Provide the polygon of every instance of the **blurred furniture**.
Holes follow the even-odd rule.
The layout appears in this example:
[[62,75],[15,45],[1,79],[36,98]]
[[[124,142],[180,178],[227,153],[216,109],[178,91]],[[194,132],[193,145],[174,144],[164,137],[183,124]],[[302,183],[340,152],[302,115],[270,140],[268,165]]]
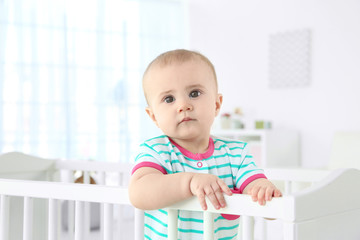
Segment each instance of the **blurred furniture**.
[[[75,201],[65,201],[51,197],[47,199],[43,197],[34,197],[37,195],[44,195],[59,196],[62,192],[57,192],[56,188],[51,187],[54,182],[61,182],[60,189],[75,185],[90,185],[92,175],[97,181],[97,185],[91,185],[95,188],[100,185],[121,186],[127,186],[133,164],[83,161],[46,159],[17,152],[11,152],[0,155],[0,182],[3,182],[0,188],[0,192],[6,192],[10,194],[1,195],[0,204],[0,240],[37,240],[50,239],[59,240],[61,235],[65,235],[64,239],[72,239],[74,233],[75,217]],[[103,210],[98,204],[94,204],[89,201],[82,205],[81,219],[83,226],[81,230],[81,240],[88,239],[91,230],[103,231],[104,230],[100,225],[100,215]],[[120,207],[112,210],[107,221],[115,222],[119,225],[115,228],[119,231],[124,228],[124,221],[133,220],[133,213],[126,214],[126,219],[119,219],[120,212],[127,211],[129,208]],[[75,179],[74,172],[82,172],[82,176],[79,180],[85,184],[74,183]],[[19,185],[19,191],[13,187]],[[34,187],[29,189],[27,184]]]
[[253,130],[239,129],[228,129],[224,130],[215,130],[211,133],[216,136],[229,138],[247,142],[249,145],[251,155],[253,155],[255,162],[259,167],[266,168],[281,168],[285,167],[289,168],[300,167],[300,159],[299,136],[298,132],[296,131],[285,129],[257,129]]
[[328,169],[345,168],[355,168],[360,169],[360,132],[340,131],[334,134],[332,146],[331,151],[331,155],[329,163],[327,167]]
[[[0,155],[0,178],[24,180],[47,181],[53,181],[58,180],[58,175],[54,175],[55,169],[55,160],[48,159],[32,156],[17,152],[5,153],[7,154]],[[14,240],[23,239],[22,233],[23,225],[23,217],[24,201],[22,197],[10,196],[9,221],[9,239]],[[33,234],[34,239],[43,239],[47,234],[47,228],[45,228],[47,221],[47,202],[42,199],[36,199],[33,204],[33,207],[36,214],[33,219],[33,227],[39,229]]]

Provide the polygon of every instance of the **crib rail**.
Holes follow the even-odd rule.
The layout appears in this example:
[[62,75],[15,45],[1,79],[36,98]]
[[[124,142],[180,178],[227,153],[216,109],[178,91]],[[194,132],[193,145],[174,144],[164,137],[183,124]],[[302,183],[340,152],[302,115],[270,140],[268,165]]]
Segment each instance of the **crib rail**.
[[67,160],[66,161],[62,160],[57,160],[55,164],[56,169],[65,170],[73,170],[92,171],[97,172],[101,171],[104,172],[118,172],[116,171],[126,172],[130,174],[131,172],[132,165],[127,163],[111,163],[109,162],[91,161]]
[[32,240],[32,231],[31,220],[33,215],[32,200],[36,198],[48,199],[49,216],[48,237],[49,240],[55,240],[57,235],[57,207],[60,200],[66,200],[75,201],[75,240],[81,240],[85,239],[84,234],[84,222],[82,218],[84,213],[84,202],[96,202],[104,205],[104,214],[103,218],[104,223],[103,240],[112,240],[112,209],[114,204],[123,205],[130,205],[126,188],[107,186],[102,186],[94,185],[52,182],[30,181],[14,180],[0,179],[1,196],[0,219],[0,240],[8,240],[7,225],[9,217],[7,209],[9,209],[9,202],[8,197],[13,196],[24,197],[23,239]]
[[126,186],[127,186],[130,176],[132,168],[132,164],[126,163],[111,163],[107,162],[87,161],[81,161],[75,160],[67,161],[57,160],[55,163],[55,169],[60,172],[62,171],[66,173],[66,177],[62,181],[70,182],[74,182],[74,176],[73,171],[79,171],[83,172],[84,176],[84,183],[90,183],[90,173],[94,173],[97,180],[97,184],[105,185],[109,185],[106,181],[109,176],[114,173],[118,175],[116,178],[115,182],[110,185]]
[[[104,204],[104,226],[103,239],[108,240],[113,239],[111,221],[112,208],[114,204],[125,205],[130,205],[127,189],[119,187],[95,185],[49,182],[13,180],[1,179],[0,182],[1,195],[0,230],[0,240],[7,240],[6,224],[9,217],[4,209],[8,209],[8,196],[13,196],[24,197],[23,239],[31,240],[32,232],[31,219],[33,215],[32,200],[36,198],[48,199],[49,207],[49,215],[48,238],[50,240],[56,239],[57,233],[56,206],[60,200],[66,200],[75,201],[75,240],[84,240],[84,223],[82,220],[85,202],[95,202]],[[246,216],[260,216],[273,218],[288,219],[292,218],[291,212],[285,211],[286,207],[293,205],[293,197],[287,197],[274,199],[265,206],[261,206],[253,202],[249,196],[243,195],[239,195],[231,197],[225,196],[228,207],[220,211],[215,209],[208,203],[209,209],[204,213],[205,239],[213,239],[212,231],[207,230],[212,228],[212,213],[241,214],[246,220]],[[202,211],[196,198],[192,198],[182,202],[172,205],[169,209],[169,239],[177,239],[177,209],[196,211]],[[246,225],[245,221],[243,232],[244,239],[251,239],[245,236],[251,236],[252,227],[251,224]],[[143,239],[142,233],[140,232],[142,227],[137,227],[136,232],[137,239]],[[137,212],[137,226],[143,226],[142,219]]]
[[[250,196],[246,195],[235,195],[231,196],[224,196],[228,207],[218,210],[217,211],[207,199],[208,210],[204,212],[203,219],[204,217],[204,240],[210,240],[214,239],[213,222],[213,214],[216,213],[241,215],[242,224],[241,235],[243,240],[252,240],[254,237],[253,233],[254,229],[254,217],[274,218],[286,221],[293,221],[295,212],[290,210],[293,205],[295,200],[293,196],[286,196],[279,198],[275,198],[264,206],[259,205],[257,202],[253,202]],[[168,222],[169,226],[168,233],[168,239],[173,240],[178,239],[177,234],[177,210],[198,211],[203,211],[198,202],[197,198],[192,198],[172,205],[168,209],[168,216],[170,220]]]
[[[283,235],[280,239],[293,240],[305,239],[309,240],[330,239],[342,239],[343,235],[347,239],[359,239],[360,233],[358,226],[360,219],[360,171],[356,169],[339,169],[330,173],[326,171],[320,171],[318,175],[314,174],[317,170],[313,172],[308,170],[295,172],[290,171],[288,174],[293,174],[293,179],[300,180],[299,176],[306,173],[308,175],[303,179],[307,182],[320,181],[311,187],[290,195],[286,195],[280,198],[274,198],[264,206],[252,201],[250,196],[246,195],[225,196],[227,207],[217,211],[208,200],[207,202],[208,210],[204,212],[204,240],[214,239],[212,226],[213,220],[212,213],[220,213],[241,215],[243,223],[242,234],[242,240],[253,240],[253,217],[274,218],[282,220],[285,224]],[[170,240],[178,239],[177,234],[177,210],[202,211],[196,198],[193,198],[177,203],[169,207],[168,234]],[[342,228],[338,228],[339,223],[347,222],[351,221],[346,224],[342,224]],[[313,224],[318,224],[315,232]],[[334,228],[329,227],[329,223],[333,224]],[[336,198],[335,199],[334,194],[342,197]],[[276,178],[282,177],[280,173]],[[284,170],[274,170],[277,171],[281,172]]]
[[331,171],[327,170],[316,169],[312,169],[290,168],[265,168],[265,173],[268,178],[272,180],[279,180],[293,182],[317,182],[323,179],[331,173]]
[[280,181],[284,183],[284,187],[283,191],[286,195],[300,190],[303,188],[308,187],[315,183],[320,181],[330,174],[332,172],[328,170],[314,169],[305,169],[293,168],[295,169],[287,168],[269,168],[265,170],[265,174],[270,180],[275,181]]
[[[86,222],[81,219],[87,211],[85,206],[90,202],[95,202],[102,203],[103,209],[102,235],[104,240],[112,239],[112,220],[110,216],[112,213],[114,204],[123,205],[130,205],[126,187],[118,187],[99,185],[78,184],[35,181],[0,180],[1,198],[0,228],[1,236],[0,240],[7,240],[6,226],[8,217],[8,196],[17,196],[24,197],[23,239],[27,239],[31,240],[33,210],[32,203],[34,198],[39,198],[48,199],[49,224],[48,229],[48,240],[56,239],[57,233],[57,207],[60,200],[69,200],[75,202],[73,209],[75,222],[70,226],[75,228],[75,232],[74,236],[75,240],[85,239],[84,236],[89,227]],[[220,211],[215,209],[208,202],[209,210],[204,213],[205,239],[212,239],[212,233],[206,229],[212,229],[212,213],[217,213],[238,214],[242,215],[243,226],[242,233],[243,239],[253,239],[253,217],[255,216],[287,220],[294,219],[294,213],[288,209],[295,204],[293,196],[286,196],[282,198],[274,199],[265,206],[261,206],[251,200],[249,196],[241,195],[240,196],[226,197],[228,207]],[[124,164],[91,162],[85,161],[56,161],[56,169],[68,171],[80,170],[85,172],[85,182],[89,183],[89,172],[95,172],[100,173],[101,180],[100,184],[105,184],[105,177],[108,172],[130,172],[130,165]],[[286,169],[267,169],[266,172],[270,179],[285,180],[290,184],[295,180],[305,180],[309,182],[315,182],[320,180],[329,172],[323,171],[294,170],[293,172]],[[169,208],[169,239],[177,239],[177,209],[196,211],[202,211],[196,199],[193,198],[188,200],[174,205]],[[143,217],[141,211],[137,211],[135,215],[137,220],[135,235],[137,239],[143,239]]]
[[[272,179],[291,180],[313,182],[322,181],[310,188],[294,194],[287,194],[283,197],[274,199],[263,207],[252,201],[250,197],[246,195],[225,196],[227,204],[227,208],[219,210],[213,209],[212,204],[208,202],[208,210],[204,212],[204,239],[213,239],[213,213],[237,214],[241,216],[243,222],[242,235],[243,240],[253,239],[253,217],[259,217],[280,219],[285,222],[287,227],[284,239],[296,239],[294,235],[295,227],[301,221],[309,222],[315,219],[324,219],[328,216],[336,216],[337,213],[360,212],[360,195],[359,191],[360,175],[359,170],[339,170],[328,175],[327,171],[316,172],[301,171],[283,173],[289,170],[270,169],[265,172]],[[102,240],[112,240],[112,214],[114,205],[130,205],[127,188],[111,186],[67,183],[0,179],[0,240],[8,240],[9,197],[16,196],[24,198],[23,239],[32,240],[32,219],[34,215],[33,208],[33,200],[37,198],[47,199],[48,203],[49,224],[48,229],[48,240],[57,240],[58,203],[62,200],[74,201],[75,221],[74,225],[75,229],[74,239],[79,240],[86,239],[83,232],[86,227],[82,219],[86,202],[96,202],[103,204],[103,229]],[[168,227],[168,239],[177,239],[177,210],[202,211],[195,197],[168,207],[169,214]],[[136,211],[136,239],[143,239],[143,215],[141,211]],[[332,200],[335,191],[342,196],[342,203],[340,206],[337,201]],[[345,188],[350,183],[354,183],[357,190],[349,191]],[[90,166],[86,170],[93,171]],[[309,210],[305,211],[309,206],[313,207]],[[317,238],[304,238],[308,240]]]

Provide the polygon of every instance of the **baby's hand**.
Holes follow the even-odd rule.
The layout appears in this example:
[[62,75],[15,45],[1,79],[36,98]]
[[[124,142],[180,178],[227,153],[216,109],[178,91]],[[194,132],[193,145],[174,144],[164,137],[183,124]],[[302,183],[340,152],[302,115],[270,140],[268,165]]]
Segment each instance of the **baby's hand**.
[[250,183],[244,190],[245,193],[251,195],[253,201],[258,201],[260,205],[265,205],[266,201],[271,201],[272,197],[281,197],[282,195],[281,191],[275,187],[275,185],[268,180],[264,178],[260,178],[262,179],[257,179]]
[[230,196],[232,195],[232,193],[228,186],[221,179],[214,175],[197,173],[198,174],[194,174],[190,182],[190,190],[193,195],[197,196],[201,206],[203,210],[207,210],[207,206],[206,204],[205,197],[206,195],[216,209],[224,208],[226,205],[225,200],[223,194],[224,193]]

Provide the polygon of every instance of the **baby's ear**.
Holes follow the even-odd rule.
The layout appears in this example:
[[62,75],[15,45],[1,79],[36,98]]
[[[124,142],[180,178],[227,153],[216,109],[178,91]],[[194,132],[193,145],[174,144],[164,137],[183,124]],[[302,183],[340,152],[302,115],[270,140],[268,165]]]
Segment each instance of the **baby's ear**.
[[151,119],[156,125],[157,126],[159,127],[156,119],[155,115],[150,107],[146,107],[145,110],[148,115]]
[[216,106],[215,111],[215,116],[217,116],[221,108],[222,103],[223,99],[223,95],[219,93],[220,94],[217,94],[216,104],[215,108]]

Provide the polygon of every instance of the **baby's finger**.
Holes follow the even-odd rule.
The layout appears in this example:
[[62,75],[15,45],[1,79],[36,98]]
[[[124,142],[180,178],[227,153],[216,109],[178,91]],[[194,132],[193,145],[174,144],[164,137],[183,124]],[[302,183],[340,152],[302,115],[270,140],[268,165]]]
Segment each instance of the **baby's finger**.
[[220,206],[218,206],[224,208],[226,205],[224,197],[223,192],[220,185],[222,181],[221,180],[217,182],[216,182],[211,185],[212,189],[215,194],[216,201],[218,202]]
[[258,201],[260,205],[264,205],[265,203],[265,190],[263,188],[259,188],[261,189],[259,190],[257,195]]
[[205,198],[205,196],[204,192],[198,192],[200,193],[196,194],[198,198],[200,205],[201,206],[203,210],[207,210],[207,206]]
[[251,194],[252,200],[256,202],[257,200],[258,202],[258,195],[260,188],[258,187],[254,187],[249,190],[249,194]]
[[265,192],[265,200],[267,201],[271,201],[272,199],[273,193],[276,191],[272,188],[267,188]]
[[281,191],[278,189],[277,188],[274,192],[274,197],[281,197],[282,195]]
[[219,191],[216,191],[215,194],[216,197],[218,202],[219,202],[221,208],[225,208],[226,206],[226,202],[224,197],[223,192]]
[[232,195],[232,191],[230,189],[225,183],[224,181],[220,180],[219,179],[218,184],[223,192],[228,195],[230,196]]
[[214,207],[214,208],[218,210],[219,208],[220,210],[220,204],[214,192],[212,190],[211,192],[207,194],[207,196],[210,201]]

